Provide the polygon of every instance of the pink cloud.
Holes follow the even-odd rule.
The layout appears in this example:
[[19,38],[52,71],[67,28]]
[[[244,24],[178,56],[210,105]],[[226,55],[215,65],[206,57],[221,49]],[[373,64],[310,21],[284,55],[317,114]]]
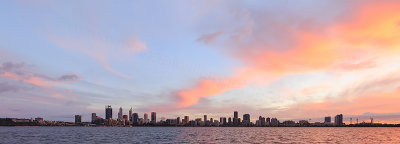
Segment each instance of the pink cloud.
[[[200,98],[210,97],[221,94],[230,90],[246,87],[250,83],[255,83],[265,85],[286,75],[313,72],[331,71],[337,69],[337,64],[342,64],[341,70],[349,70],[374,67],[373,61],[366,62],[355,64],[353,62],[355,56],[360,57],[357,60],[374,57],[382,57],[399,54],[398,47],[400,44],[400,27],[396,26],[400,18],[400,14],[396,12],[400,7],[400,3],[396,2],[383,2],[373,3],[366,3],[354,9],[354,13],[348,14],[352,19],[342,21],[314,29],[297,30],[296,32],[290,33],[290,40],[280,40],[297,44],[288,49],[278,50],[269,46],[280,46],[278,45],[270,45],[257,41],[253,41],[247,45],[243,45],[234,41],[226,40],[231,46],[238,45],[233,53],[228,53],[234,58],[244,62],[245,66],[237,68],[237,72],[232,76],[213,79],[206,79],[198,81],[195,86],[177,91],[176,94],[179,99],[177,103],[180,107],[188,107],[197,104]],[[210,42],[223,35],[220,31],[212,34],[203,36],[198,39],[199,41]],[[262,36],[259,33],[253,35]],[[321,29],[325,31],[318,31]]]

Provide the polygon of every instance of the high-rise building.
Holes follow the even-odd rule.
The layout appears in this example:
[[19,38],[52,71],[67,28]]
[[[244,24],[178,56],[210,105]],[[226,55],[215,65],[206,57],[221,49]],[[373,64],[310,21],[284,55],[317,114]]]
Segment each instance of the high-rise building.
[[326,116],[324,119],[324,123],[326,124],[330,124],[331,122],[331,116]]
[[133,123],[136,124],[140,121],[138,121],[139,118],[138,113],[133,113],[132,115]]
[[204,115],[204,122],[208,121],[207,120],[207,115]]
[[178,116],[176,122],[177,120],[177,124],[180,124],[181,122],[181,118],[179,117]]
[[238,118],[238,111],[234,111],[234,118]]
[[144,113],[144,123],[148,123],[149,122],[148,115],[147,113]]
[[271,126],[279,126],[279,122],[277,118],[272,118],[271,121]]
[[123,114],[122,107],[119,108],[118,116],[118,120],[122,120],[123,118]]
[[80,124],[81,122],[81,115],[75,115],[75,122],[76,124]]
[[343,115],[341,114],[339,114],[335,116],[335,124],[336,126],[340,126],[343,125]]
[[156,112],[151,112],[151,121],[154,125],[155,124],[157,123],[156,118]]
[[244,114],[243,117],[243,124],[248,125],[250,125],[250,114]]
[[112,109],[111,105],[107,105],[105,109],[105,114],[106,112],[105,116],[106,114],[106,119],[112,119]]
[[92,113],[91,120],[92,123],[96,121],[97,120],[97,116],[96,113]]
[[190,116],[184,116],[184,120],[183,123],[185,124],[189,124],[189,120],[190,122],[189,117]]
[[132,121],[132,115],[133,111],[132,106],[129,111],[129,121]]

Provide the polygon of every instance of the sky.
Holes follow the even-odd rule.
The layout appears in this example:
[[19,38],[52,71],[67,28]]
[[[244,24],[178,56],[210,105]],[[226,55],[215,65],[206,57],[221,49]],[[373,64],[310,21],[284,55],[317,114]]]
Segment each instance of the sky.
[[2,0],[0,6],[0,117],[14,117],[21,118],[42,117],[48,120],[73,121],[76,114],[81,114],[84,121],[89,121],[91,112],[103,117],[105,105],[112,105],[115,117],[120,106],[127,115],[130,107],[142,117],[144,113],[157,112],[157,117],[173,118],[187,116],[191,118],[201,117],[206,114],[210,118],[233,117],[233,111],[239,111],[239,115],[249,113],[253,121],[260,117],[276,117],[281,120],[293,120],[306,119],[312,121],[322,121],[324,116],[344,115],[344,121],[358,118],[363,121],[373,117],[375,122],[390,123],[400,123],[400,16],[400,2],[395,0],[303,0],[299,1],[281,0],[167,0],[97,1],[61,0]]

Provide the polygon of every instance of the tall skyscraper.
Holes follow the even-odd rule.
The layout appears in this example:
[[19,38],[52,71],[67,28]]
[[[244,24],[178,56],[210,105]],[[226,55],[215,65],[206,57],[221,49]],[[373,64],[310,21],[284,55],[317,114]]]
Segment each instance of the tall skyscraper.
[[238,118],[238,111],[234,111],[234,118]]
[[148,115],[147,113],[144,113],[144,122],[147,123],[149,122]]
[[207,115],[204,115],[204,122],[208,121],[207,120]]
[[340,126],[343,125],[343,115],[341,114],[339,114],[335,116],[335,124],[336,126]]
[[184,116],[184,122],[185,124],[189,124],[189,116]]
[[180,124],[181,122],[181,118],[179,117],[178,116],[176,122],[177,120],[177,124]]
[[118,120],[122,120],[123,118],[123,114],[122,107],[119,108],[118,116]]
[[106,114],[106,119],[112,119],[112,109],[111,105],[107,105],[105,109],[105,114],[106,112],[105,116]]
[[151,121],[154,125],[155,124],[157,123],[156,118],[156,112],[151,112]]
[[133,111],[132,106],[129,111],[129,116],[128,114],[129,118],[129,121],[133,122],[132,121],[132,115]]
[[91,121],[92,123],[96,121],[97,117],[96,113],[92,113]]
[[136,124],[138,123],[138,119],[139,119],[138,113],[133,113],[132,118],[133,116],[132,120],[133,118],[133,123]]
[[243,123],[248,124],[250,124],[250,115],[248,114],[244,114],[243,117]]
[[75,115],[75,124],[80,124],[81,122],[81,115]]

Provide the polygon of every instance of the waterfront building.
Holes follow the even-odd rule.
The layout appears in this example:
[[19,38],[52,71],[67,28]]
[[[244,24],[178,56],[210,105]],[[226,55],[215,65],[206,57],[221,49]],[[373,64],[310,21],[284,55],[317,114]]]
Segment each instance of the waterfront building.
[[189,124],[189,116],[185,116],[184,121],[185,124]]
[[238,111],[234,111],[234,118],[238,118]]
[[181,123],[181,119],[182,118],[178,117],[177,117],[176,121],[177,119],[177,124],[180,124]]
[[271,126],[279,126],[279,122],[277,118],[272,118],[271,121]]
[[266,125],[269,126],[271,125],[271,120],[268,116],[266,119]]
[[96,113],[92,113],[91,117],[91,121],[92,123],[96,121],[97,119]]
[[250,124],[250,114],[244,114],[243,117],[243,124],[247,126],[251,125]]
[[151,121],[154,125],[155,124],[157,123],[156,118],[156,112],[151,112]]
[[204,115],[204,122],[208,121],[207,120],[207,115]]
[[341,114],[339,114],[335,116],[335,124],[336,126],[340,126],[343,125],[343,115]]
[[112,119],[112,109],[111,105],[107,105],[105,109],[106,120],[107,119]]
[[129,120],[131,123],[133,119],[132,118],[133,111],[132,106],[129,111]]
[[138,124],[139,121],[138,120],[139,118],[138,113],[133,113],[132,116],[133,122],[134,124]]
[[148,115],[147,113],[144,113],[144,123],[148,123],[149,122]]
[[118,115],[118,119],[116,120],[121,121],[123,118],[123,114],[122,107],[120,107],[119,110]]
[[75,115],[75,124],[80,124],[81,122],[81,115]]
[[213,126],[214,125],[215,126],[219,126],[219,121],[218,120],[214,120]]

